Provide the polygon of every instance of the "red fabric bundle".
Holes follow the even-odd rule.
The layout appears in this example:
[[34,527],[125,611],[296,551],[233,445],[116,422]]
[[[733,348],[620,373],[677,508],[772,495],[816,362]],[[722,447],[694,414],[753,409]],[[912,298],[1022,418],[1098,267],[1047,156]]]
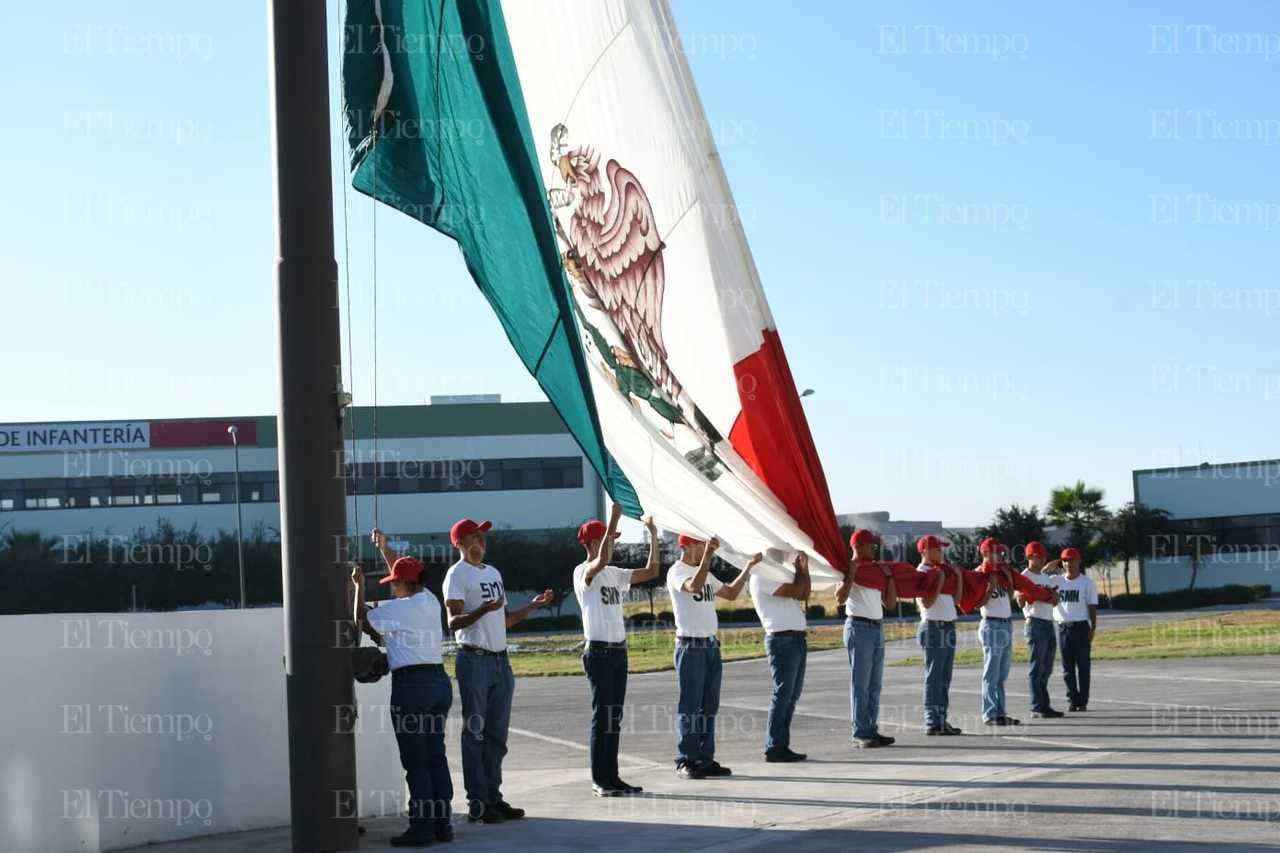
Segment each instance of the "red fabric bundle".
[[[1009,573],[1013,579],[1013,591],[1020,593],[1030,601],[1039,602],[1046,602],[1052,599],[1053,593],[1051,589],[1035,583],[1020,573],[1011,569]],[[975,571],[985,576],[995,574],[998,585],[1007,590],[1009,586],[1008,577],[1004,572],[998,572],[996,565],[983,562]]]
[[880,566],[889,566],[893,572],[897,594],[901,598],[915,598],[919,593],[919,585],[925,574],[916,571],[916,567],[908,563],[871,560],[857,560],[853,561],[854,581],[861,586],[882,591],[885,589],[887,580]]
[[[854,581],[861,586],[883,591],[886,585],[886,579],[881,569],[881,565],[888,565],[893,571],[897,596],[902,599],[919,598],[931,589],[940,567],[931,567],[922,572],[910,563],[869,560],[855,560],[853,564]],[[961,612],[968,613],[978,606],[986,594],[987,578],[974,571],[959,569],[965,580],[963,600],[956,602]],[[955,596],[956,578],[949,571],[945,576],[940,592]]]

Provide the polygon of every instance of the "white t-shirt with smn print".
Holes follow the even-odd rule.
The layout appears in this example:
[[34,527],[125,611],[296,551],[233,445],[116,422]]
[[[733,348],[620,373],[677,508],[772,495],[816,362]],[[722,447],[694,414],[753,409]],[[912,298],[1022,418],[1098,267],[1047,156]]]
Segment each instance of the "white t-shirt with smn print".
[[[447,571],[443,584],[443,596],[446,602],[453,600],[462,601],[464,613],[472,613],[483,604],[502,598],[504,594],[502,576],[496,568],[487,564],[476,566],[460,559]],[[455,632],[455,638],[458,644],[472,646],[494,652],[500,652],[506,650],[506,608],[499,608],[484,615],[470,625]]]
[[589,641],[619,643],[626,639],[622,597],[629,589],[632,572],[610,565],[597,573],[588,587],[585,581],[588,563],[584,561],[573,570],[573,586],[581,609],[585,640]]
[[1054,608],[1054,618],[1059,624],[1089,620],[1089,605],[1097,606],[1098,596],[1095,584],[1090,577],[1082,573],[1073,579],[1062,574],[1056,586],[1060,601]]
[[725,584],[708,572],[702,589],[694,593],[687,593],[681,588],[685,581],[695,576],[699,569],[680,560],[671,567],[667,576],[667,588],[673,607],[677,637],[706,638],[715,637],[718,629],[718,619],[715,607],[716,594]]

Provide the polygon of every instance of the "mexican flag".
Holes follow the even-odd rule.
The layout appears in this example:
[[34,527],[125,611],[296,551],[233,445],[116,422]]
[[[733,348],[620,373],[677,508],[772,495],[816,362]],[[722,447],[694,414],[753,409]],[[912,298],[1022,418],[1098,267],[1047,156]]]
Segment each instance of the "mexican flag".
[[662,528],[721,538],[731,562],[764,551],[764,574],[788,579],[790,552],[810,552],[815,583],[834,581],[847,563],[819,458],[670,12],[662,0],[456,0],[349,0],[344,43],[343,89],[355,188],[452,237],[520,356],[560,414],[613,497],[633,518],[651,514]]

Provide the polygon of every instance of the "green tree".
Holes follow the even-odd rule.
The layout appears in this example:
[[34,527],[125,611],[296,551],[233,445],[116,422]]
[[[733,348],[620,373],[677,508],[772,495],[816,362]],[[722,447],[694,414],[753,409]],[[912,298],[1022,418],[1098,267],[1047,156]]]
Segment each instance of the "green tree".
[[996,510],[990,523],[977,529],[979,537],[994,537],[1010,548],[1020,547],[1031,541],[1044,541],[1046,537],[1046,521],[1035,504],[1025,508],[1015,503]]
[[1081,479],[1073,485],[1060,487],[1052,490],[1046,513],[1049,522],[1067,528],[1069,537],[1068,544],[1082,550],[1088,562],[1096,558],[1100,549],[1097,539],[1107,526],[1110,514],[1103,503],[1104,490],[1087,486]]
[[1127,503],[1113,514],[1107,527],[1106,536],[1108,543],[1123,561],[1123,574],[1125,594],[1130,594],[1130,559],[1153,555],[1156,538],[1168,535],[1171,530],[1169,514],[1165,510],[1148,506],[1137,501]]

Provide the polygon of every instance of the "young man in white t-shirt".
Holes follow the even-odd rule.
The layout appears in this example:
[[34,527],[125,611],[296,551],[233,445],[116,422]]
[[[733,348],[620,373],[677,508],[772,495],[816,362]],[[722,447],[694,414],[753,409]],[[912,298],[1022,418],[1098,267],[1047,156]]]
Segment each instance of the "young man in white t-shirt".
[[[860,528],[852,534],[850,540],[854,561],[845,579],[837,589],[835,596],[837,604],[843,604],[847,618],[843,634],[851,671],[850,703],[853,744],[860,748],[878,748],[892,745],[896,739],[881,734],[877,726],[885,653],[883,626],[883,609],[897,606],[897,592],[894,574],[889,564],[875,561],[875,550],[880,538],[871,530]],[[886,579],[884,591],[857,583],[855,576],[860,565],[873,562]]]
[[[1030,662],[1028,677],[1032,716],[1036,718],[1058,718],[1065,716],[1064,712],[1052,708],[1047,685],[1054,666],[1057,641],[1053,618],[1053,609],[1058,600],[1056,597],[1047,602],[1032,602],[1020,593],[1014,596],[1022,609],[1024,618],[1024,636],[1028,643]],[[1033,540],[1024,547],[1029,566],[1021,573],[1033,582],[1046,587],[1055,588],[1060,577],[1047,572],[1059,564],[1059,559],[1046,564],[1048,552],[1044,544]]]
[[624,570],[610,564],[622,508],[614,503],[608,526],[597,520],[586,521],[579,529],[578,540],[584,547],[586,559],[573,570],[573,586],[582,614],[585,642],[582,663],[591,691],[592,713],[590,728],[589,749],[594,796],[609,797],[639,793],[642,789],[622,781],[619,776],[618,759],[628,668],[628,660],[622,596],[630,587],[656,578],[659,572],[660,544],[652,517],[645,521],[650,543],[649,557],[645,567],[637,570]]
[[444,743],[445,726],[452,700],[452,687],[442,665],[441,643],[443,633],[439,600],[423,586],[424,565],[414,557],[396,557],[387,550],[380,530],[374,530],[374,539],[391,570],[379,583],[390,584],[394,598],[371,608],[365,605],[365,577],[359,565],[352,568],[351,578],[354,592],[353,613],[356,624],[386,649],[392,679],[390,712],[409,791],[409,830],[389,842],[395,847],[415,847],[452,840],[451,809],[453,790]]
[[[925,671],[924,696],[924,713],[927,735],[960,735],[962,730],[948,723],[949,691],[954,663],[956,640],[957,599],[964,600],[965,579],[957,568],[943,564],[943,550],[950,544],[933,535],[924,535],[917,540],[917,550],[922,559],[917,568],[920,573],[938,569],[932,585],[918,599],[921,617],[916,638],[923,651]],[[955,575],[956,590],[954,595],[941,591],[948,572]]]
[[506,803],[501,796],[502,762],[506,753],[511,707],[515,681],[507,656],[506,630],[524,619],[534,609],[549,605],[555,594],[547,589],[521,608],[507,612],[503,578],[497,569],[485,563],[486,535],[492,524],[488,521],[478,523],[466,517],[453,524],[450,537],[461,558],[448,569],[442,586],[449,627],[458,643],[455,664],[463,717],[461,749],[469,822],[495,823],[521,818],[525,812]]
[[720,543],[714,538],[704,541],[682,533],[677,540],[683,555],[668,571],[666,586],[673,608],[676,625],[674,662],[679,686],[677,717],[678,742],[675,763],[677,776],[684,779],[702,779],[709,776],[728,776],[732,771],[714,760],[716,716],[718,712],[722,671],[722,661],[717,639],[718,621],[715,598],[737,599],[746,583],[751,569],[762,557],[755,554],[731,584],[725,584],[709,573],[710,563]]
[[1082,712],[1087,710],[1090,692],[1091,644],[1096,628],[1098,597],[1096,587],[1090,577],[1081,573],[1081,553],[1075,548],[1065,548],[1060,556],[1066,568],[1065,574],[1059,578],[1056,587],[1059,600],[1053,611],[1056,625],[1070,712]]
[[995,537],[985,537],[980,544],[979,550],[984,562],[983,569],[994,577],[1004,574],[1003,582],[997,581],[990,585],[986,601],[980,608],[982,619],[979,626],[979,640],[983,653],[981,712],[984,723],[990,726],[1021,725],[1020,720],[1007,716],[1005,684],[1010,671],[1012,655],[1012,613],[1011,596],[1013,592],[1012,570],[1005,560],[1005,548]]
[[765,631],[765,646],[772,677],[771,701],[766,726],[765,760],[771,763],[804,761],[807,755],[790,750],[790,726],[803,686],[807,655],[807,624],[805,606],[810,593],[810,580],[807,555],[802,552],[795,555],[793,580],[781,583],[767,580],[754,573],[749,577],[749,591],[757,614]]

